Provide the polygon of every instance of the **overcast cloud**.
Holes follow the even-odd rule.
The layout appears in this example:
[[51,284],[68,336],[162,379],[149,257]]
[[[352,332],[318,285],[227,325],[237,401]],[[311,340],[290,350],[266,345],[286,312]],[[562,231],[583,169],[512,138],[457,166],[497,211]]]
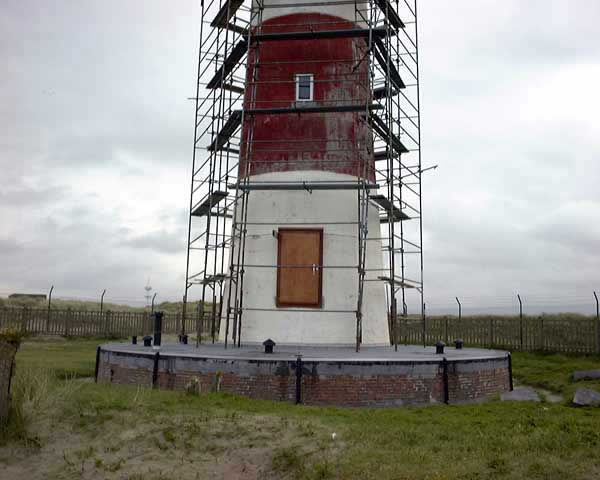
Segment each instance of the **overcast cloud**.
[[[0,8],[0,296],[17,291],[44,292],[54,283],[56,295],[95,298],[106,288],[108,301],[142,302],[148,276],[160,300],[175,300],[183,295],[188,196],[193,134],[193,105],[187,98],[195,94],[195,63],[200,17],[199,1],[116,0],[2,0]],[[597,118],[600,107],[600,29],[600,3],[595,0],[509,0],[500,3],[492,0],[420,1],[420,47],[422,83],[423,159],[426,165],[440,164],[438,169],[426,175],[424,194],[426,300],[431,310],[453,308],[454,296],[460,296],[467,308],[502,307],[515,304],[514,295],[519,291],[531,309],[592,308],[594,289],[600,290],[600,188],[600,123]]]

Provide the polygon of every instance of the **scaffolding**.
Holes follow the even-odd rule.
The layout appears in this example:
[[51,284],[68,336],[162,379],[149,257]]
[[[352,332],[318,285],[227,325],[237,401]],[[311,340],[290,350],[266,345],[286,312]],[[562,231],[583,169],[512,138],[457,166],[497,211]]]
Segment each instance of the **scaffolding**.
[[[419,313],[424,325],[423,274],[422,181],[417,10],[417,0],[307,1],[301,5],[317,9],[340,4],[354,4],[354,28],[340,28],[337,24],[301,25],[283,29],[264,29],[262,20],[265,10],[280,9],[284,16],[295,1],[269,3],[264,0],[204,0],[201,5],[202,15],[198,64],[186,277],[181,333],[186,334],[186,305],[199,302],[195,317],[198,344],[205,340],[215,342],[218,337],[217,327],[226,328],[225,349],[231,332],[234,345],[241,346],[243,336],[244,292],[244,271],[258,266],[246,265],[245,255],[248,213],[253,192],[259,190],[355,190],[357,203],[356,216],[351,219],[332,219],[331,224],[356,224],[356,244],[358,265],[347,265],[357,271],[357,305],[348,311],[355,319],[357,351],[362,341],[362,307],[365,282],[384,282],[391,336],[396,347],[401,335],[399,317]],[[292,114],[303,116],[321,113],[340,114],[354,111],[369,129],[371,140],[358,147],[339,137],[339,148],[357,156],[356,181],[322,181],[257,182],[251,179],[253,150],[277,148],[277,138],[263,144],[253,138],[254,124],[262,116]],[[345,81],[358,82],[357,94],[351,98],[293,107],[257,102],[257,89],[260,85],[259,67],[268,68],[267,62],[260,58],[260,45],[299,40],[327,40],[350,37],[358,46],[359,58],[340,59],[353,67]],[[382,245],[383,271],[370,271],[365,266],[367,247],[372,240]],[[379,211],[380,235],[367,237],[369,205]],[[210,339],[202,339],[200,325],[210,321]],[[275,269],[280,265],[260,266]],[[327,313],[321,308],[314,313]]]

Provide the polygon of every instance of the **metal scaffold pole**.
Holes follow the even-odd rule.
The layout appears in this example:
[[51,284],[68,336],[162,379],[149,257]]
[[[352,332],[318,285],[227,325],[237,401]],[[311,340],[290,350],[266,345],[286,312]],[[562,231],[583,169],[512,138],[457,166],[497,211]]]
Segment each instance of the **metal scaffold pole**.
[[[295,4],[282,2],[230,0],[202,1],[195,104],[194,144],[189,208],[184,313],[188,303],[199,304],[196,329],[198,346],[204,338],[242,347],[244,311],[275,311],[245,302],[245,279],[250,269],[263,268],[281,271],[280,261],[258,266],[247,260],[248,229],[271,224],[275,227],[312,225],[308,220],[269,218],[269,212],[262,212],[259,221],[249,205],[251,191],[327,191],[333,193],[356,189],[356,217],[316,222],[320,225],[355,225],[356,263],[345,265],[317,265],[319,273],[332,268],[350,268],[357,273],[356,307],[346,309],[355,315],[357,352],[363,341],[364,305],[370,282],[380,282],[385,290],[391,344],[397,349],[399,341],[398,297],[402,299],[402,318],[408,320],[408,308],[420,311],[423,329],[425,325],[423,281],[420,102],[416,0],[382,0],[354,1],[354,28],[324,18],[306,23],[277,23],[278,15],[285,16]],[[340,73],[328,79],[316,79],[310,88],[327,88],[326,82],[339,87],[351,82],[354,94],[302,105],[263,98],[265,90],[284,88],[291,81],[271,73],[299,62],[292,57],[276,57],[260,54],[280,47],[295,42],[326,42],[348,38],[354,48],[352,58],[337,58]],[[345,137],[343,129],[333,130],[326,139],[311,131],[303,138],[277,138],[276,129],[270,138],[255,134],[256,127],[285,115],[298,118],[351,115],[369,131],[364,139]],[[321,168],[339,168],[341,154],[354,159],[351,167],[355,181],[321,181],[293,179],[285,182],[257,181],[255,175],[267,160],[274,171],[313,169],[316,147],[326,140],[329,157],[319,158]],[[368,268],[373,248],[382,247],[383,269]],[[343,3],[333,0],[308,3],[317,10],[342,8]],[[369,231],[370,211],[378,214],[378,231]],[[305,313],[346,312],[346,310],[322,307]],[[307,58],[302,64],[317,66],[327,60]],[[287,153],[291,148],[299,154],[293,158]],[[262,20],[268,11],[268,29]]]

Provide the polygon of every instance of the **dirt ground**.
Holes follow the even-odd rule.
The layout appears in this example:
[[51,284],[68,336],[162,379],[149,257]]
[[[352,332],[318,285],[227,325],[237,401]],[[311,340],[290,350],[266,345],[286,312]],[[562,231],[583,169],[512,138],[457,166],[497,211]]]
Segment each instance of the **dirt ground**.
[[334,455],[341,442],[331,440],[331,433],[313,423],[291,422],[277,417],[256,415],[239,418],[227,413],[206,415],[195,411],[185,415],[136,416],[134,412],[116,412],[104,413],[100,411],[91,416],[89,412],[83,412],[69,422],[48,418],[36,423],[30,430],[35,433],[27,445],[0,447],[0,479],[44,480],[49,479],[83,479],[87,480],[114,479],[140,480],[145,479],[212,479],[245,480],[295,478],[303,468],[299,459],[308,456],[325,459]]

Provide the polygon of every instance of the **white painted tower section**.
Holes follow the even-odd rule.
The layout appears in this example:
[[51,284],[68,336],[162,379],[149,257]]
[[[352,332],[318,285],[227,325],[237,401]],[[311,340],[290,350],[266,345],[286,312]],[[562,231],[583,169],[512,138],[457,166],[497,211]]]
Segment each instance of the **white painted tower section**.
[[[364,2],[350,2],[331,5],[321,5],[317,7],[313,5],[301,5],[304,3],[312,3],[299,1],[300,6],[294,5],[294,2],[289,0],[260,0],[263,7],[261,18],[257,16],[253,17],[253,24],[256,24],[258,20],[265,21],[281,16],[290,14],[317,13],[339,17],[339,18],[357,23],[360,27],[360,14],[357,18],[357,10],[361,11],[363,16],[367,15],[368,4]],[[253,0],[253,13],[259,9],[258,4],[256,0]]]
[[[247,223],[275,223],[275,225],[248,225],[245,252],[244,309],[242,320],[242,343],[261,343],[269,337],[279,344],[314,344],[353,345],[356,341],[356,311],[358,295],[358,252],[357,225],[322,225],[326,222],[357,222],[357,191],[319,190],[310,193],[304,190],[286,190],[282,191],[252,191],[249,196]],[[277,269],[277,239],[272,233],[278,229],[277,222],[312,222],[302,228],[323,228],[323,305],[321,309],[293,308],[277,308],[276,301]],[[371,204],[368,215],[368,236],[366,258],[367,280],[364,284],[363,305],[363,345],[389,345],[389,336],[384,283],[376,279],[382,273],[383,259],[378,209]],[[319,171],[269,173],[253,176],[252,181],[341,181],[356,180],[353,176]],[[225,330],[222,325],[220,341],[224,341]],[[336,309],[341,312],[325,312]]]

